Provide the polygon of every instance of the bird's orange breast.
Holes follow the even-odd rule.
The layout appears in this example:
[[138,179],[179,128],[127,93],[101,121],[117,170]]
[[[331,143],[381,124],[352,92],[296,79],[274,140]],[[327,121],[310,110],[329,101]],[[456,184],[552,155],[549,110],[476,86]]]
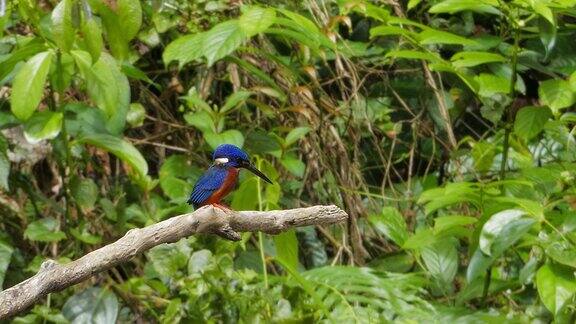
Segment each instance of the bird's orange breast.
[[239,169],[235,168],[230,168],[226,177],[221,187],[217,190],[208,198],[204,204],[205,205],[219,203],[227,195],[233,190],[236,184],[239,172]]

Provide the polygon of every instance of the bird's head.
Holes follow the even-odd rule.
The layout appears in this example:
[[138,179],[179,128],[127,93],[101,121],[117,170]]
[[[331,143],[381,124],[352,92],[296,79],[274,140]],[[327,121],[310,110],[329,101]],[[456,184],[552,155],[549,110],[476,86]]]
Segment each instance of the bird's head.
[[230,144],[222,144],[217,147],[213,154],[213,158],[214,164],[219,165],[223,165],[231,167],[240,168],[244,168],[250,171],[264,180],[269,183],[272,183],[270,179],[267,177],[252,164],[249,157],[247,153],[238,147],[234,145]]

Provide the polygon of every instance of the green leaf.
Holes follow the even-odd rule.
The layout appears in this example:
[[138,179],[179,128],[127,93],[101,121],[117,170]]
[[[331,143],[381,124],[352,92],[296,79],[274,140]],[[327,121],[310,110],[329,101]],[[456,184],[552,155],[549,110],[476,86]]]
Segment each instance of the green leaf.
[[488,0],[479,1],[475,0],[445,0],[432,6],[429,10],[430,13],[446,13],[453,14],[462,11],[472,11],[480,13],[485,13],[499,15],[503,14],[495,7],[499,7],[498,1]]
[[120,138],[106,134],[90,134],[82,137],[77,140],[78,143],[83,143],[95,146],[114,154],[124,162],[127,163],[135,169],[133,170],[142,177],[146,176],[148,172],[148,164],[139,151],[130,143]]
[[388,36],[392,35],[397,36],[403,36],[409,38],[414,38],[418,35],[406,29],[396,26],[381,25],[373,28],[370,31],[370,37],[373,38],[379,36]]
[[506,94],[510,92],[510,81],[503,77],[492,74],[482,73],[474,78],[479,83],[479,95],[483,97],[490,97],[495,94],[502,93]]
[[545,54],[544,60],[547,60],[549,56],[554,48],[556,44],[557,38],[557,27],[555,22],[551,23],[543,17],[539,17],[538,22],[539,33],[540,39],[544,47],[546,55]]
[[291,229],[274,236],[273,237],[276,249],[276,258],[282,261],[282,264],[287,264],[293,269],[298,269],[299,262],[298,261],[298,242],[295,230]]
[[78,205],[85,210],[89,210],[93,209],[98,198],[99,194],[99,189],[95,182],[91,179],[82,179],[78,177],[74,177],[70,184],[71,193]]
[[201,249],[203,250],[196,251],[191,255],[188,264],[188,274],[194,274],[203,273],[207,269],[210,264],[213,258],[212,251],[205,249]]
[[206,36],[205,32],[200,34],[188,35],[180,37],[167,45],[163,53],[163,60],[166,65],[173,61],[178,61],[180,69],[186,64],[200,58],[203,54],[203,46]]
[[71,0],[61,0],[58,4],[54,9],[51,16],[52,26],[52,34],[56,43],[60,49],[67,53],[70,50],[75,38],[75,31],[72,22],[72,10],[75,3]]
[[228,112],[235,108],[239,105],[244,103],[252,94],[252,92],[248,91],[241,91],[243,90],[235,92],[233,94],[228,97],[225,103],[220,109],[220,113],[223,113]]
[[531,1],[529,2],[531,5],[535,12],[546,20],[551,24],[555,26],[556,24],[554,15],[551,9],[544,3],[540,1]]
[[422,0],[409,0],[407,7],[408,10],[410,10],[414,8],[419,4],[420,4]]
[[467,216],[443,216],[435,218],[434,222],[435,222],[433,230],[435,235],[438,235],[451,229],[457,227],[469,225],[474,224],[478,221],[476,218]]
[[46,51],[37,54],[26,62],[16,75],[13,83],[12,92],[10,100],[12,113],[18,118],[22,120],[27,120],[34,113],[42,98],[44,90],[44,86],[50,67],[53,55],[52,51]]
[[441,61],[441,58],[440,58],[434,54],[420,51],[412,50],[394,50],[389,52],[384,56],[386,57],[401,58],[414,59],[418,59],[427,60],[432,62],[436,62]]
[[75,228],[70,228],[70,233],[73,237],[82,242],[88,244],[97,244],[101,242],[102,241],[102,237],[101,236],[89,233],[86,229],[82,230]]
[[204,111],[193,113],[188,113],[183,116],[187,124],[191,125],[199,129],[203,133],[211,133],[215,132],[216,126],[215,126],[211,116],[208,112]]
[[87,50],[90,54],[93,62],[97,62],[99,60],[102,50],[103,46],[102,29],[98,23],[95,19],[91,18],[92,19],[86,19],[82,26],[82,32]]
[[102,52],[99,60],[92,65],[91,60],[91,56],[86,51],[71,51],[72,54],[82,74],[86,81],[86,85],[89,96],[95,102],[98,107],[104,111],[108,119],[107,128],[111,133],[120,134],[124,126],[130,103],[130,88],[128,80],[121,71],[115,59],[107,53]]
[[417,250],[421,250],[434,244],[439,240],[434,236],[432,230],[428,228],[418,231],[407,239],[402,246],[403,249]]
[[11,261],[13,250],[13,248],[8,244],[2,241],[0,241],[0,291],[2,290],[3,284],[5,278],[6,272]]
[[403,216],[396,208],[390,207],[383,207],[381,215],[370,215],[367,220],[373,225],[375,230],[391,240],[399,246],[403,246],[409,235],[406,223]]
[[574,276],[573,270],[565,266],[550,264],[544,264],[538,271],[536,277],[536,284],[540,298],[548,310],[557,316],[573,297],[576,292],[576,279]]
[[504,62],[507,60],[502,56],[496,53],[482,52],[467,51],[454,54],[451,59],[453,65],[457,68],[471,67],[483,64],[497,62]]
[[117,298],[112,292],[102,288],[93,287],[85,290],[72,296],[67,300],[62,309],[62,313],[66,319],[74,323],[115,323],[118,315],[119,305]]
[[46,139],[53,139],[60,133],[62,126],[63,114],[59,112],[43,111],[34,114],[31,118],[27,120],[24,126],[24,135],[27,141],[34,144]]
[[[536,222],[533,218],[521,217],[509,222],[503,219],[501,223],[505,223],[501,229],[495,229],[499,234],[492,239],[485,234],[485,239],[491,241],[490,248],[491,255],[487,255],[478,247],[471,258],[466,275],[469,283],[482,275],[489,269],[493,262],[503,254],[507,249],[518,241],[523,235],[527,233]],[[481,230],[484,232],[484,228]],[[483,243],[487,244],[488,242]]]
[[241,183],[238,189],[234,193],[232,201],[231,206],[234,210],[254,210],[258,205],[258,179],[255,177],[251,177]]
[[120,25],[121,30],[126,41],[133,39],[137,34],[140,29],[142,22],[142,10],[141,5],[139,0],[119,0],[116,2],[117,6],[116,10],[118,17],[118,21]]
[[548,105],[555,115],[559,110],[570,106],[575,103],[575,98],[574,94],[571,89],[569,82],[559,79],[552,79],[541,82],[538,91],[540,100],[543,105]]
[[265,31],[275,22],[276,14],[275,10],[268,8],[264,8],[252,6],[239,18],[239,27],[243,30],[247,37],[251,37],[257,34],[261,33]]
[[493,164],[493,161],[496,154],[496,146],[494,143],[490,143],[484,141],[474,144],[471,154],[474,160],[474,168],[481,172],[485,172],[490,170]]
[[212,65],[217,61],[230,54],[238,48],[246,39],[246,35],[236,20],[231,20],[219,24],[207,32],[203,43],[202,54],[206,57],[208,66]]
[[439,241],[428,247],[422,248],[422,258],[428,271],[437,281],[440,288],[446,292],[450,292],[452,287],[452,282],[458,270],[458,255],[454,241],[449,239]]
[[66,234],[59,230],[59,223],[55,218],[48,217],[33,222],[29,224],[24,232],[24,236],[28,239],[33,241],[48,242],[54,242],[59,241],[66,238]]
[[553,116],[549,108],[543,107],[528,106],[523,108],[517,113],[514,124],[514,132],[519,136],[525,139],[525,140],[529,140],[537,136],[544,128],[544,126],[549,119],[553,117]]
[[447,32],[430,29],[427,29],[418,34],[420,42],[420,44],[426,45],[431,44],[442,44],[465,45],[471,45],[469,46],[479,45],[474,40],[454,34]]
[[241,147],[244,145],[244,137],[240,131],[236,130],[228,130],[221,133],[211,133],[213,132],[204,133],[204,137],[206,141],[210,146],[213,149],[222,144],[232,144]]
[[305,127],[297,127],[291,130],[287,135],[285,139],[285,146],[287,147],[295,143],[299,140],[303,138],[305,135],[311,131],[311,127],[307,127],[303,126]]
[[547,255],[555,261],[573,268],[576,268],[576,249],[572,245],[567,243],[564,241],[558,239],[558,240],[552,242],[546,247],[545,251]]
[[127,123],[131,126],[134,127],[138,127],[142,126],[144,121],[146,117],[146,111],[143,105],[139,103],[132,103],[129,105],[129,109],[126,118]]
[[304,175],[306,167],[306,165],[298,158],[290,156],[284,156],[280,161],[283,167],[285,168],[291,173],[297,177],[302,178]]
[[498,238],[505,230],[507,225],[513,223],[517,220],[526,215],[526,212],[522,210],[516,210],[512,209],[502,211],[491,216],[489,220],[484,224],[480,235],[479,242],[479,247],[481,251],[488,255],[491,255],[491,247],[497,237]]

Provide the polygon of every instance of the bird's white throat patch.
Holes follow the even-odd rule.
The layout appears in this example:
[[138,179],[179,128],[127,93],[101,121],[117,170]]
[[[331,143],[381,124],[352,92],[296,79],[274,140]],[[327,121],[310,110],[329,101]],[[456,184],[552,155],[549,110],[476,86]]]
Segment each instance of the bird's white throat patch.
[[214,160],[215,164],[224,164],[229,162],[229,159],[227,158],[218,158]]

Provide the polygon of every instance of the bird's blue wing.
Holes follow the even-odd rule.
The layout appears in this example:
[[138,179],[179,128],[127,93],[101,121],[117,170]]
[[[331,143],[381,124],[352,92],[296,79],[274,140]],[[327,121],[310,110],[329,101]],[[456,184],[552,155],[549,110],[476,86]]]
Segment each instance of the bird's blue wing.
[[195,185],[188,201],[189,204],[193,204],[196,208],[197,207],[209,198],[216,191],[222,186],[225,180],[228,173],[226,169],[216,166],[212,166],[201,176]]

